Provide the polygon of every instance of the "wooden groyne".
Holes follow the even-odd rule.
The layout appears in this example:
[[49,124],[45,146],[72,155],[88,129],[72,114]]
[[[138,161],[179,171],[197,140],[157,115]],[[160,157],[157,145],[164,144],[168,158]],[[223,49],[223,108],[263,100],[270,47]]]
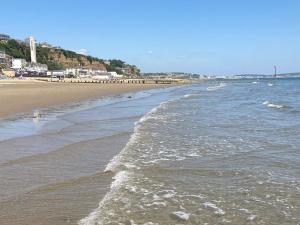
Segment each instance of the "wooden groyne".
[[108,80],[98,80],[88,79],[68,78],[64,78],[66,79],[57,80],[53,81],[55,80],[48,79],[49,82],[54,82],[73,83],[82,83],[109,84],[176,84],[189,83],[189,81],[188,80],[176,79],[133,79],[128,79]]

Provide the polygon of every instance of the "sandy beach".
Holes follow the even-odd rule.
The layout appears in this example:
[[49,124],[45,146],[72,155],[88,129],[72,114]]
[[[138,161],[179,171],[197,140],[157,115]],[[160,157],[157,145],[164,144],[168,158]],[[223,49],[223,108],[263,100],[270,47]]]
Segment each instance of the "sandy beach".
[[149,89],[162,87],[166,85],[152,84],[101,84],[69,83],[59,83],[53,82],[53,83],[33,81],[0,81],[0,103],[1,107],[0,114],[0,118],[11,117],[18,113],[27,112],[39,108],[55,105],[59,105],[67,103],[85,100],[101,96],[107,96]]
[[[0,180],[5,182],[0,183],[0,225],[25,225],[40,224],[47,225],[76,224],[81,219],[87,216],[93,210],[98,207],[99,202],[109,190],[113,174],[103,172],[108,162],[124,148],[131,134],[134,123],[148,110],[147,106],[145,111],[139,111],[143,104],[147,104],[133,93],[141,90],[165,87],[161,85],[135,84],[96,84],[52,83],[28,81],[0,81],[0,102],[1,106],[0,117],[4,118],[0,127]],[[66,115],[62,114],[52,122],[47,120],[47,116],[41,118],[47,122],[36,130],[32,117],[21,118],[16,115],[33,111],[37,108],[42,109],[49,106],[57,106],[59,110],[64,104],[81,101],[83,105],[87,100],[102,96],[114,96],[128,92],[132,93],[132,99],[124,98],[125,106],[121,103],[87,109],[81,109],[77,112],[72,110]],[[136,104],[133,108],[131,104]]]

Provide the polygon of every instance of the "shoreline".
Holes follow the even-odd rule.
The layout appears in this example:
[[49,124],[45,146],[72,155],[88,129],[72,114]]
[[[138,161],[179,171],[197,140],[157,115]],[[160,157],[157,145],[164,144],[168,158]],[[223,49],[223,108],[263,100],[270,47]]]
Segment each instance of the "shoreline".
[[29,112],[39,108],[43,108],[53,106],[57,106],[75,102],[82,101],[104,96],[110,96],[144,90],[159,88],[170,87],[176,85],[164,84],[101,84],[69,83],[53,83],[34,81],[0,81],[0,103],[1,107],[0,114],[0,119],[5,119],[13,117],[19,114]]
[[[125,147],[133,131],[130,124],[129,130],[119,130],[111,134],[101,134],[81,140],[71,135],[81,132],[83,137],[86,132],[84,127],[89,131],[91,124],[81,123],[86,125],[78,126],[79,121],[73,120],[74,124],[64,129],[57,127],[57,131],[45,132],[27,136],[8,139],[0,143],[0,148],[18,153],[20,148],[26,147],[26,151],[30,152],[35,150],[38,152],[28,156],[18,156],[16,160],[9,160],[7,164],[0,164],[2,171],[0,175],[10,177],[10,170],[14,167],[14,173],[18,174],[18,179],[9,180],[8,184],[4,184],[3,189],[4,195],[0,196],[3,213],[0,217],[0,224],[38,224],[42,223],[46,225],[57,224],[76,224],[98,207],[99,203],[109,190],[113,174],[103,173],[103,171],[111,159]],[[54,91],[68,92],[67,98],[59,99],[68,104],[74,102],[83,101],[102,96],[112,96],[125,93],[133,93],[149,89],[171,87],[175,85],[116,84],[108,85],[91,85],[96,87],[91,89],[87,84],[76,84],[29,82],[17,84],[10,82],[1,87],[0,90],[7,90],[11,93],[15,90],[19,90],[17,94],[12,96],[20,104],[25,103],[20,100],[20,94],[25,94],[28,90],[33,89],[30,93],[36,94],[41,90],[48,94],[58,95]],[[54,145],[65,138],[70,141],[59,146]],[[26,94],[26,102],[30,100],[30,95]],[[76,101],[72,101],[71,91],[72,97],[77,96]],[[36,150],[33,143],[39,143]],[[56,106],[64,106],[60,104],[50,104]],[[136,120],[132,117],[131,124]],[[111,126],[109,121],[105,126]],[[46,100],[49,105],[49,96]],[[95,120],[92,126],[99,121]],[[128,121],[127,117],[122,121]],[[35,103],[34,108],[38,108]],[[119,123],[124,126],[124,122]],[[19,189],[23,186],[24,190]]]

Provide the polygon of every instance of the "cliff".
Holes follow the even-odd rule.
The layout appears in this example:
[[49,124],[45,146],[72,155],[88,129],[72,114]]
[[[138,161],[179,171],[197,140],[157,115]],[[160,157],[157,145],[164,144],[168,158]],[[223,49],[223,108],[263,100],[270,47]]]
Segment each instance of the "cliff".
[[[116,71],[120,74],[130,74],[139,75],[139,69],[133,65],[129,65],[124,62],[120,60],[107,60],[104,64],[104,60],[94,57],[90,56],[82,55],[75,52],[59,48],[47,47],[42,47],[38,45],[37,48],[37,62],[47,65],[49,70],[57,70],[72,67],[83,66],[81,67],[92,68],[110,71]],[[29,47],[26,43],[13,40],[9,40],[7,41],[0,41],[0,50],[4,50],[7,54],[14,58],[22,58],[29,62],[30,62],[30,51]]]
[[93,68],[103,70],[107,70],[103,60],[99,59],[95,57],[87,56],[75,53],[75,52],[67,50],[54,48],[43,48],[38,46],[37,49],[37,61],[40,63],[47,64],[49,69],[50,70],[57,69],[61,69],[71,67],[76,67],[80,66],[88,68]]

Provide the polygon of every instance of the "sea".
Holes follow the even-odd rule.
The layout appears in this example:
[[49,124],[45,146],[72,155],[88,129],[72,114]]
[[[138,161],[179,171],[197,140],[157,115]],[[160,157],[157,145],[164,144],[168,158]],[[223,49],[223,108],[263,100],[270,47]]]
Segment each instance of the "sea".
[[[201,82],[188,85],[157,89],[95,99],[66,106],[38,109],[39,118],[31,118],[28,113],[13,119],[0,120],[0,203],[4,210],[0,211],[0,222],[14,221],[18,224],[35,216],[37,211],[45,210],[31,223],[50,224],[107,225],[206,225],[223,224],[300,225],[300,78],[276,78],[269,79],[217,80]],[[21,203],[16,199],[26,199],[27,203],[20,209]],[[52,216],[49,208],[58,211]],[[58,214],[62,219],[59,224],[56,220]],[[88,186],[81,189],[76,188],[79,184],[83,186]],[[6,215],[11,215],[15,219],[9,219]],[[69,211],[68,207],[79,209]]]

